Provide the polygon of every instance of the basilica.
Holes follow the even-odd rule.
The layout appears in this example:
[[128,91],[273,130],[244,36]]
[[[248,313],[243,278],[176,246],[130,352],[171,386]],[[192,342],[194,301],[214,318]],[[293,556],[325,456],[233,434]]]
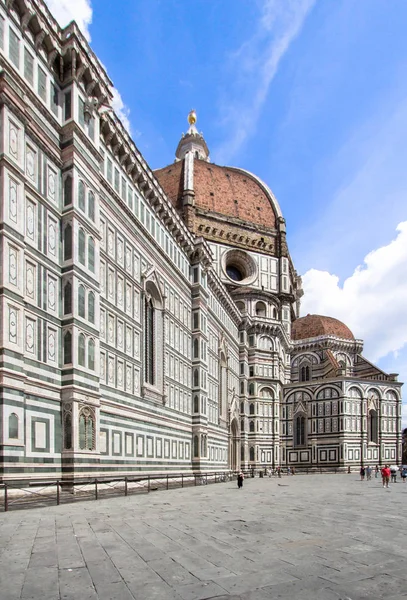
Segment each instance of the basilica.
[[113,85],[74,21],[62,30],[42,0],[8,0],[0,3],[1,272],[0,481],[37,480],[172,473],[198,473],[283,467],[344,468],[401,461],[401,386],[396,375],[383,372],[363,357],[363,344],[345,324],[329,316],[301,315],[302,286],[287,246],[286,223],[278,202],[269,187],[252,172],[211,163],[208,145],[197,127],[195,110],[188,114],[188,130],[179,140],[172,163],[153,172],[112,109]]

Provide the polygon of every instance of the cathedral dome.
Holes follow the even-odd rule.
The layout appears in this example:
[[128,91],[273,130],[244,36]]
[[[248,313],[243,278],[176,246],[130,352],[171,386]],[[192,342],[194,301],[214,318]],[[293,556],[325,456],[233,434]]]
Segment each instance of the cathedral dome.
[[322,336],[334,335],[335,336],[343,339],[354,340],[354,335],[346,325],[340,321],[334,318],[325,316],[308,314],[307,316],[295,320],[292,324],[291,336],[293,340],[299,340]]

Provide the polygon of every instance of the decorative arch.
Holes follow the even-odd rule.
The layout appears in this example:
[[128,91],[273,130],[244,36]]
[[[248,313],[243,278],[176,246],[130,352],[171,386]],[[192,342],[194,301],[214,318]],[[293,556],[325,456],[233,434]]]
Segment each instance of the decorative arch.
[[258,301],[255,306],[255,312],[256,316],[261,317],[266,317],[267,315],[267,308],[265,303],[261,301]]
[[164,402],[165,398],[164,393],[164,345],[165,333],[164,329],[165,319],[165,298],[162,292],[158,277],[154,269],[150,269],[142,274],[143,288],[143,383],[142,394],[152,400]]
[[259,349],[267,350],[269,351],[273,351],[274,349],[274,343],[272,338],[268,336],[261,336],[259,340]]
[[9,415],[8,422],[8,437],[11,439],[18,439],[19,435],[19,421],[18,417],[16,413],[12,413]]
[[302,447],[306,446],[307,435],[307,429],[306,431],[307,423],[307,415],[302,411],[296,414],[294,418],[294,425],[293,429],[294,437],[294,447]]
[[80,450],[88,450],[90,451],[95,450],[95,441],[96,437],[95,432],[95,415],[93,410],[89,407],[85,406],[80,409],[79,416],[79,446]]
[[274,391],[269,387],[262,387],[260,391],[260,396],[264,398],[274,399]]

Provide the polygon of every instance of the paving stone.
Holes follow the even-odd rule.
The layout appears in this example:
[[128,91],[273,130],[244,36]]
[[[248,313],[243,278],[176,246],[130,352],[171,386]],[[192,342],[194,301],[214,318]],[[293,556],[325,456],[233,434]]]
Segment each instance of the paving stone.
[[273,600],[278,598],[284,600],[401,600],[407,597],[407,549],[403,525],[398,516],[404,510],[407,486],[393,486],[388,494],[375,479],[367,485],[345,475],[296,476],[281,480],[267,478],[246,480],[242,494],[232,484],[227,484],[165,491],[152,495],[123,497],[0,514],[0,600],[210,600]]

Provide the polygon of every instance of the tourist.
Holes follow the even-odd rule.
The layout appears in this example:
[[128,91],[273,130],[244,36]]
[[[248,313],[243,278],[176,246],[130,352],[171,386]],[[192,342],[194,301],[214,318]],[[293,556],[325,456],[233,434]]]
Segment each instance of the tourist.
[[277,472],[278,478],[281,478],[281,468],[279,465],[277,468]]
[[380,466],[376,465],[375,470],[375,478],[378,478],[379,471],[379,467]]
[[372,468],[369,466],[368,465],[366,469],[366,473],[367,479],[368,481],[372,479],[371,478]]
[[392,483],[396,483],[397,481],[397,467],[393,465],[390,467],[391,477],[391,481]]
[[404,483],[406,482],[407,474],[407,467],[403,466],[401,469],[401,474],[402,482]]
[[237,484],[239,489],[243,487],[243,484],[244,476],[242,471],[239,472],[237,479]]
[[383,488],[388,488],[389,486],[390,475],[391,473],[390,469],[388,465],[385,465],[382,470],[381,472],[382,476]]
[[291,469],[288,465],[287,470],[287,475],[291,475]]
[[362,466],[361,465],[360,471],[360,475],[361,481],[364,481],[365,475],[365,468]]

